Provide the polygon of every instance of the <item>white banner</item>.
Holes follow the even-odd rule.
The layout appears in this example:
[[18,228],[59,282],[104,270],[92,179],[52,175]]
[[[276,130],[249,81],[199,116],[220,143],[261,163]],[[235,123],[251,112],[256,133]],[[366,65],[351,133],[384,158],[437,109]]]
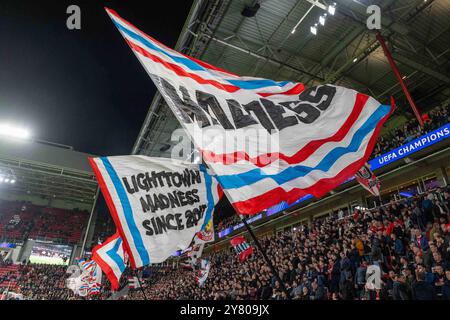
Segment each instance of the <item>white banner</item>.
[[172,50],[135,27],[108,8],[109,15],[158,88],[165,100],[202,154],[204,160],[213,171],[231,203],[242,214],[255,214],[283,201],[291,203],[308,194],[321,197],[354,175],[369,158],[382,125],[393,110],[393,106],[382,105],[373,98],[350,89],[328,84],[306,89],[301,83],[240,76]]
[[142,156],[119,156],[115,157],[90,158],[90,162],[100,186],[123,242],[124,249],[128,254],[133,268],[163,262],[176,251],[186,249],[190,244],[195,234],[204,228],[212,215],[214,207],[218,197],[217,183],[203,165],[196,165],[175,160]]

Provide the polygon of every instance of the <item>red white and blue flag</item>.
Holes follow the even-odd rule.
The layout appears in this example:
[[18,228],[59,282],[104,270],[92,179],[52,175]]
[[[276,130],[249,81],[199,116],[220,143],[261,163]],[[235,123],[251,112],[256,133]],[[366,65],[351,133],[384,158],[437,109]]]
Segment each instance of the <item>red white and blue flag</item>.
[[199,269],[197,270],[195,275],[195,279],[199,286],[200,287],[202,287],[206,281],[208,277],[211,265],[209,260],[203,259],[202,258]]
[[[76,294],[83,297],[95,295],[100,293],[101,284],[102,278],[102,270],[96,262],[92,260],[87,261],[84,259],[79,259],[78,262],[79,271],[73,274],[75,275],[66,280],[66,286],[70,289]],[[74,274],[77,273],[77,275]]]
[[366,162],[370,156],[381,128],[393,110],[393,106],[383,105],[371,97],[353,90],[329,84],[306,89],[302,83],[239,76],[171,49],[144,33],[118,15],[115,11],[107,9],[108,14],[123,36],[196,146],[201,151],[204,160],[212,170],[233,206],[241,214],[255,214],[283,201],[291,203],[308,194],[319,198],[353,176]]
[[361,186],[375,196],[379,196],[380,195],[380,191],[381,185],[380,181],[372,171],[371,172],[370,166],[367,162],[355,175],[356,180],[360,183]]
[[231,244],[238,255],[239,257],[240,262],[244,262],[249,256],[253,254],[253,247],[248,244],[243,236],[237,236],[230,240]]
[[121,276],[126,268],[126,264],[125,253],[123,249],[123,242],[118,232],[109,238],[102,244],[95,247],[92,252],[92,259],[97,263],[108,278],[111,284],[111,288],[115,291],[119,289],[119,284]]
[[128,287],[131,289],[136,289],[140,288],[140,281],[138,277],[136,276],[131,276],[129,277],[128,278]]
[[91,165],[123,243],[123,247],[129,258],[132,267],[137,268],[151,264],[162,263],[176,251],[186,249],[191,243],[197,232],[203,230],[212,218],[214,208],[219,196],[218,183],[208,172],[205,166],[172,159],[131,155],[127,156],[101,157],[89,159]]

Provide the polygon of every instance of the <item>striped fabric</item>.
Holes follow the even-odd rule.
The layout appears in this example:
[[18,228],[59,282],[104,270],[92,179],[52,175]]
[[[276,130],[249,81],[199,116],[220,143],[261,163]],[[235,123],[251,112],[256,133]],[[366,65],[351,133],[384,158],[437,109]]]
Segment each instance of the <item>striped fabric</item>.
[[80,268],[84,271],[89,271],[96,267],[95,262],[96,261],[88,260],[90,261],[85,261],[85,259],[81,259],[78,261]]
[[[308,194],[320,197],[351,177],[363,166],[370,156],[381,128],[393,110],[393,106],[382,105],[373,98],[350,89],[332,85],[325,85],[307,89],[300,83],[239,76],[175,51],[155,40],[122,18],[114,10],[107,9],[108,14],[156,85],[170,107],[203,155],[204,161],[209,165],[234,208],[241,214],[255,214],[283,201],[291,203]],[[269,148],[262,142],[275,141]],[[247,141],[250,146],[240,144],[241,141]]]
[[202,259],[201,261],[199,270],[196,273],[194,277],[200,288],[201,287],[202,287],[206,281],[208,277],[211,265],[209,261],[209,260]]
[[125,270],[126,266],[125,261],[124,252],[121,239],[119,233],[116,232],[115,234],[106,240],[103,244],[96,246],[93,250],[92,255],[92,259],[97,263],[108,278],[111,284],[111,288],[115,291],[119,289],[119,282],[122,274]]
[[[135,268],[163,262],[179,249],[184,250],[189,246],[197,232],[204,230],[207,223],[212,217],[214,208],[219,196],[218,183],[208,172],[205,166],[167,159],[132,155],[134,156],[123,156],[88,158],[123,243],[123,248],[129,258],[131,266]],[[162,184],[148,190],[130,191],[124,181],[128,181],[126,177],[147,173],[158,173],[177,174],[180,178],[186,171],[194,176],[198,175],[200,181],[188,186],[183,184],[181,179],[179,188],[171,187],[162,180]],[[191,201],[179,206],[169,206],[156,210],[153,214],[150,210],[144,211],[142,204],[147,195],[153,199],[157,196],[175,192],[181,193],[185,196],[195,188],[198,201]],[[156,219],[166,223],[165,217],[171,215],[169,226],[157,228]],[[199,208],[203,208],[204,212],[201,218],[194,225],[193,212],[199,212]],[[150,235],[144,225],[154,226]],[[190,212],[192,219],[185,215]],[[155,224],[150,224],[152,219]],[[175,215],[179,216],[175,221]]]
[[78,264],[80,268],[82,273],[78,276],[70,279],[67,283],[67,287],[73,291],[76,294],[83,297],[95,295],[100,294],[102,274],[102,271],[99,265],[93,260],[85,261],[85,259],[79,259]]

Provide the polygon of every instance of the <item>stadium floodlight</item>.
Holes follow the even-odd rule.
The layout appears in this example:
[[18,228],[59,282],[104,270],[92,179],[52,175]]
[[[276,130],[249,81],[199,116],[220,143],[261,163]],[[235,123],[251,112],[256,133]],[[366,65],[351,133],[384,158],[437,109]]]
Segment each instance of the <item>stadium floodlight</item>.
[[336,3],[332,3],[334,4],[328,6],[328,13],[331,13],[329,14],[334,15],[336,10]]
[[0,176],[0,183],[3,183],[4,181],[4,177],[2,176]]
[[310,31],[313,35],[317,35],[317,26],[315,25],[316,26],[312,26],[310,27]]
[[4,181],[5,183],[9,183],[10,179],[9,178],[5,178]]
[[29,131],[23,128],[17,127],[7,124],[0,124],[0,135],[8,136],[10,137],[22,139],[27,139],[31,136],[30,135]]
[[326,14],[325,14],[319,17],[319,22],[323,27],[325,24],[326,18]]
[[14,179],[13,178],[10,182],[11,184],[15,184],[16,180]]

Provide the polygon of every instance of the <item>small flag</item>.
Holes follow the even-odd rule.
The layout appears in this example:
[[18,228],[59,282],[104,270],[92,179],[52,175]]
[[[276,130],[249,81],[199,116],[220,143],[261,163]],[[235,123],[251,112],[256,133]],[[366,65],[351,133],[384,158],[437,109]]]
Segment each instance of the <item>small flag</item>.
[[81,272],[81,274],[75,273],[70,277],[66,281],[66,287],[73,291],[77,295],[83,297],[95,295],[100,293],[102,274],[101,268],[93,260],[87,261],[81,259],[77,261]]
[[121,238],[117,232],[115,234],[106,240],[103,244],[96,246],[93,250],[92,258],[101,268],[110,281],[112,290],[116,291],[119,287],[120,278],[126,267],[125,256],[123,248],[123,243]]
[[132,277],[128,277],[128,285],[130,289],[135,289],[140,288],[140,283],[138,277],[134,276]]
[[209,274],[210,268],[210,263],[208,260],[204,259],[202,259],[200,268],[195,276],[195,278],[200,287],[202,287],[206,281]]
[[369,166],[370,165],[366,163],[355,175],[356,180],[367,190],[373,195],[375,196],[379,196],[380,194],[380,190],[381,184],[379,180],[371,170]]
[[253,252],[253,247],[248,244],[243,236],[237,236],[230,241],[231,244],[235,250],[239,257],[240,262],[244,262]]

